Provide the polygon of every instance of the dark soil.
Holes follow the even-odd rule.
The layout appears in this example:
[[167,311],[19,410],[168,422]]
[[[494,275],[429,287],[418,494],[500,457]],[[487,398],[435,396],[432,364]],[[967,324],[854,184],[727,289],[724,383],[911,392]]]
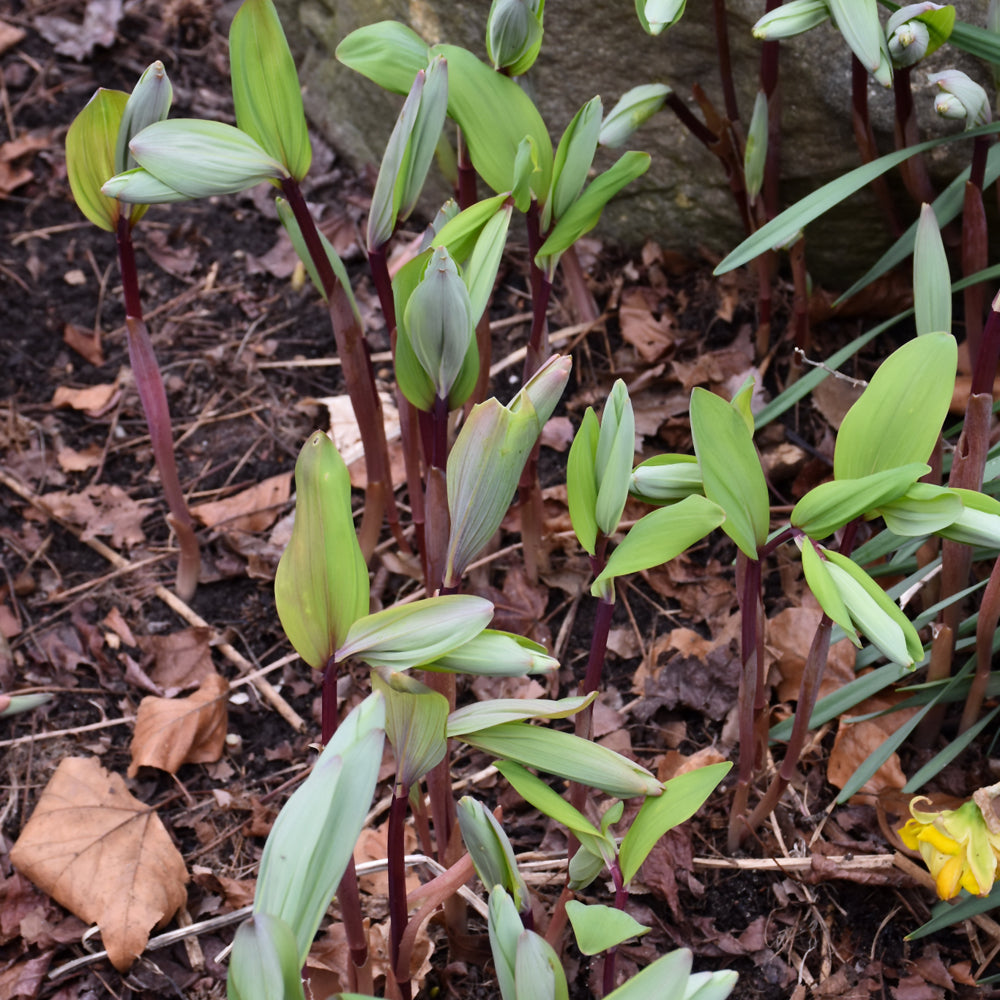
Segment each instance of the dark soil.
[[[142,411],[130,377],[113,238],[82,219],[68,192],[62,145],[68,124],[98,86],[130,89],[149,59],[163,58],[175,88],[174,115],[230,120],[225,35],[232,9],[210,0],[129,3],[109,48],[98,45],[79,61],[57,52],[40,31],[43,16],[79,19],[79,4],[54,1],[0,4],[2,20],[25,34],[0,50],[5,137],[0,149],[0,292],[4,320],[0,346],[0,553],[0,690],[53,692],[48,706],[0,722],[4,800],[0,806],[0,997],[224,997],[225,959],[235,922],[145,954],[125,976],[101,958],[54,979],[51,973],[86,952],[81,924],[13,874],[7,855],[61,759],[95,755],[109,772],[127,773],[132,718],[163,668],[151,641],[190,629],[154,592],[172,584],[175,558]],[[696,970],[737,969],[736,998],[984,996],[971,982],[998,945],[970,925],[910,944],[903,937],[926,919],[934,896],[895,868],[861,876],[791,863],[815,850],[834,855],[892,853],[873,802],[830,810],[838,790],[825,781],[832,730],[812,745],[794,795],[730,869],[706,864],[724,857],[731,780],[684,829],[668,835],[638,879],[629,907],[654,931],[618,959],[629,974],[675,946],[692,948]],[[146,313],[168,392],[181,479],[192,505],[223,499],[290,470],[310,430],[330,425],[322,399],[341,393],[337,367],[290,364],[334,355],[328,319],[313,288],[296,284],[267,190],[150,210],[136,234]],[[687,261],[651,244],[636,258],[594,241],[584,259],[592,294],[611,318],[574,348],[574,376],[559,413],[577,425],[586,405],[599,405],[619,374],[639,391],[645,454],[690,450],[690,432],[674,398],[699,383],[731,391],[756,360],[772,393],[788,378],[792,349],[783,339],[791,291],[778,283],[771,356],[753,359],[754,292],[748,276],[715,281],[707,261]],[[268,675],[308,727],[299,733],[248,685],[232,689],[225,756],[213,764],[183,764],[176,776],[142,767],[127,787],[163,819],[192,874],[186,913],[196,923],[243,906],[270,823],[305,772],[318,731],[318,686],[308,667],[295,660]],[[733,700],[670,698],[635,681],[658,639],[676,628],[715,642],[732,617],[732,546],[722,536],[678,561],[674,575],[652,574],[623,586],[614,621],[602,740],[667,775],[677,759],[713,750],[733,758]],[[559,693],[568,694],[584,671],[593,619],[587,565],[567,530],[563,447],[541,449],[551,562],[540,587],[526,584],[514,552],[475,575],[471,587],[495,600],[509,627],[548,642],[560,658]],[[218,646],[224,639],[255,668],[273,663],[291,652],[275,615],[272,582],[281,543],[271,539],[272,523],[292,508],[283,500],[265,526],[243,533],[202,526],[203,575],[191,608],[211,626],[214,668],[235,684],[241,670]],[[372,178],[354,176],[317,137],[309,198],[323,208],[322,224],[349,264],[374,351],[389,347],[361,254],[361,230]],[[776,502],[789,502],[826,473],[832,442],[826,416],[804,404],[760,441],[765,456],[790,440],[804,448],[794,467],[773,474]],[[481,937],[465,955],[432,929],[437,946],[422,996],[497,997]],[[67,500],[66,527],[46,515],[32,499],[116,487],[145,512],[137,537],[116,538],[116,508],[90,519]],[[476,792],[491,805],[502,802],[515,849],[558,855],[566,840],[490,778]],[[618,304],[639,288],[652,325],[666,323],[675,342],[660,360],[644,360],[618,317]],[[387,543],[373,565],[376,592],[385,605],[415,586]],[[525,278],[514,254],[498,287],[494,320],[526,311]],[[601,965],[566,947],[565,960],[573,998],[591,997]],[[812,354],[825,357],[857,333],[860,320],[840,319],[815,327]],[[769,617],[800,603],[801,586],[774,566],[767,581]],[[985,750],[976,749],[947,792],[965,794],[991,773]],[[56,391],[115,386],[96,407],[57,406]],[[526,342],[524,322],[496,329],[494,361]],[[539,886],[538,920],[544,925],[562,884],[558,873]],[[578,322],[563,287],[556,286],[553,330]],[[490,762],[474,752],[456,759],[455,779],[475,774]],[[520,384],[519,364],[499,374],[495,392],[505,401]],[[97,536],[129,561],[119,572],[86,542]],[[709,689],[722,690],[736,663],[728,653]],[[364,689],[363,671],[341,683],[347,703]],[[491,687],[461,684],[462,698],[489,697]],[[889,344],[857,361],[863,378]],[[787,872],[754,864],[767,857],[786,860]],[[37,915],[34,934],[21,919],[27,911]],[[587,898],[609,899],[597,883]]]

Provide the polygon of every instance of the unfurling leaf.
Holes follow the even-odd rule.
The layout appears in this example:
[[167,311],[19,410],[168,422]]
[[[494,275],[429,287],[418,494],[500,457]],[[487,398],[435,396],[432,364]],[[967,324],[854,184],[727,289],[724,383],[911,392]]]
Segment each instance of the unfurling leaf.
[[227,981],[227,995],[230,1000],[305,1000],[295,937],[287,923],[279,917],[264,913],[258,913],[242,923],[236,932],[230,957]]
[[124,92],[102,88],[98,90],[70,125],[66,138],[66,164],[68,180],[77,206],[88,219],[103,230],[114,232],[121,209],[118,201],[102,192],[102,186],[115,172],[115,150],[121,122],[128,97]]
[[750,431],[741,413],[720,397],[702,388],[695,388],[692,393],[690,411],[692,435],[703,479],[705,496],[726,512],[722,528],[748,558],[757,559],[757,548],[766,541],[769,525],[769,504],[767,487]]
[[281,918],[296,935],[298,969],[304,963],[321,920],[346,869],[372,799],[382,756],[386,707],[381,694],[372,694],[353,709],[341,724],[306,779],[283,807],[268,837],[261,860],[254,901],[254,914],[266,914]]
[[957,362],[957,345],[950,333],[927,333],[901,346],[883,362],[860,397],[848,411],[838,432],[834,455],[834,474],[836,479],[856,479],[914,462],[926,462],[937,440],[951,400]]
[[488,625],[493,615],[493,603],[472,595],[444,595],[394,606],[364,617],[353,624],[337,654],[338,662],[354,655],[373,666],[405,669],[438,659],[472,639]]
[[407,792],[443,758],[448,750],[445,728],[449,710],[448,698],[404,673],[375,671],[372,675],[372,687],[384,697],[386,706],[385,734],[393,749],[396,766],[396,784]]
[[106,771],[95,758],[64,758],[46,786],[31,817],[11,851],[13,865],[53,899],[86,922],[98,924],[112,964],[122,973],[128,970],[145,949],[151,928],[164,926],[185,902],[187,875],[182,857],[155,812],[129,793],[121,776]]
[[229,44],[233,98],[238,127],[256,140],[267,153],[284,166],[290,175],[300,182],[305,176],[311,163],[311,148],[297,73],[278,15],[271,0],[244,0],[230,25]]
[[369,609],[369,586],[367,569],[355,534],[351,508],[349,474],[336,448],[325,433],[316,431],[303,448],[296,463],[296,515],[289,543],[279,563],[275,578],[275,597],[279,618],[295,650],[311,666],[321,670],[346,637],[349,627]]

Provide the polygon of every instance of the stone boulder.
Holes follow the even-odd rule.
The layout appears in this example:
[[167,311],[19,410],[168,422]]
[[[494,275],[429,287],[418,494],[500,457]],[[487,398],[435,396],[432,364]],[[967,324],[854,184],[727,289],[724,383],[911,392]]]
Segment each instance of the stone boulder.
[[[710,3],[691,1],[680,23],[656,39],[642,32],[630,0],[593,0],[586,4],[550,0],[545,9],[545,43],[526,83],[555,141],[578,108],[597,93],[608,111],[628,88],[644,82],[664,82],[691,104],[691,84],[700,83],[720,112],[723,108]],[[340,65],[332,54],[343,37],[361,25],[387,19],[404,21],[430,42],[459,43],[485,58],[484,31],[488,0],[277,0],[278,9],[300,66],[308,115],[317,128],[353,167],[378,162],[402,100]],[[648,149],[653,158],[649,172],[631,185],[606,210],[598,232],[633,249],[650,237],[668,248],[691,254],[724,255],[742,239],[743,231],[719,162],[666,110],[657,115],[633,137],[632,148]],[[850,50],[829,24],[782,44],[780,74],[782,101],[781,197],[786,205],[861,162],[851,132]],[[842,288],[871,264],[891,240],[872,196],[863,194],[811,225],[807,233],[807,260],[813,274],[828,284]],[[729,38],[741,117],[748,122],[758,84],[760,45],[750,33],[763,8],[762,0],[729,0]],[[961,128],[935,118],[926,73],[955,64],[986,82],[984,67],[948,46],[913,72],[914,97],[925,138]],[[892,151],[893,95],[871,80],[868,98],[881,152]],[[932,171],[942,185],[967,163],[971,144],[961,143],[931,157]],[[984,16],[979,0],[958,0],[958,16],[978,25]],[[895,175],[889,175],[905,219],[915,218],[916,211]],[[442,183],[430,193],[432,201],[445,196]],[[605,167],[613,158],[603,152]]]

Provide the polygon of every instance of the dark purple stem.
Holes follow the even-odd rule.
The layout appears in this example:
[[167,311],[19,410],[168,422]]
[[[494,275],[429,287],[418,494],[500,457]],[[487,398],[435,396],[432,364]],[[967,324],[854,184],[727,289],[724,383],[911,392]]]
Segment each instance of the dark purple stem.
[[718,60],[726,114],[731,124],[739,123],[739,114],[732,68],[728,31],[728,20],[726,9],[725,0],[713,0],[713,12],[717,46]]
[[324,746],[330,742],[338,726],[338,699],[337,695],[338,669],[335,657],[331,656],[328,660],[323,671],[321,694],[321,724],[322,742]]
[[[404,836],[408,804],[408,790],[400,784],[395,788],[389,814],[387,840],[387,859],[388,893],[390,916],[390,968],[397,969],[400,943],[408,922]],[[411,984],[409,978],[398,981],[402,1000],[411,1000]]]
[[170,522],[177,536],[180,552],[175,586],[181,599],[190,600],[196,589],[200,568],[200,556],[192,521],[180,482],[176,463],[168,401],[148,330],[143,320],[137,271],[129,221],[124,213],[118,219],[116,236],[126,315],[126,328],[130,363],[150,435],[154,458],[160,477],[162,490],[170,512]]
[[975,359],[971,391],[972,395],[985,394],[992,395],[994,381],[1000,354],[1000,293],[993,300],[986,322],[978,352]]
[[458,201],[461,211],[471,206],[477,202],[477,177],[475,169],[471,162],[462,132],[459,129],[457,139]]
[[[610,871],[615,889],[615,898],[614,905],[616,909],[624,911],[628,897],[628,893],[624,883],[619,861],[615,858],[610,867]],[[602,991],[605,997],[615,989],[615,978],[617,947],[611,947],[606,953],[604,959]]]
[[322,243],[321,237],[298,184],[292,177],[282,180],[282,190],[296,219],[307,249],[324,289],[344,379],[357,420],[364,451],[367,479],[365,511],[359,538],[367,559],[373,549],[381,529],[383,513],[387,515],[395,535],[399,536],[398,515],[389,477],[388,449],[381,405],[376,389],[370,357],[361,326],[352,308],[347,293],[336,276]]

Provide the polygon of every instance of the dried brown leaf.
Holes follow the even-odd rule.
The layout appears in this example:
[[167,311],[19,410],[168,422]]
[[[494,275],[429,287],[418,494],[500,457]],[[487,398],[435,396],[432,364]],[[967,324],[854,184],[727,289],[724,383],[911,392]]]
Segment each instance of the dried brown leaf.
[[196,692],[188,697],[175,699],[154,697],[145,697],[139,706],[131,748],[131,761],[127,776],[134,777],[140,766],[155,767],[173,774],[185,763],[205,763],[219,760],[224,748],[228,717],[225,697],[229,686],[224,678],[214,674],[206,678]]
[[56,388],[51,403],[54,407],[69,407],[96,416],[106,411],[108,407],[114,403],[121,392],[117,382],[101,384],[79,388],[61,385]]
[[[818,607],[788,607],[767,622],[767,646],[774,656],[781,679],[777,693],[781,701],[798,700],[806,657],[822,615]],[[819,691],[819,697],[824,697],[854,679],[855,647],[845,638],[830,648]]]
[[264,531],[274,523],[282,506],[290,497],[292,473],[287,472],[266,479],[238,493],[220,500],[197,505],[191,509],[191,513],[206,526],[234,532],[255,532]]
[[[861,764],[868,760],[881,746],[885,740],[916,713],[916,708],[899,711],[855,723],[840,722],[827,767],[827,778],[835,787],[843,788]],[[906,782],[898,754],[893,753],[851,801],[856,802],[872,802],[881,790],[902,788]],[[901,698],[893,699],[877,695],[856,706],[852,711],[852,715],[862,715],[888,708]]]
[[119,971],[126,971],[145,948],[151,928],[163,926],[186,901],[187,875],[182,858],[155,812],[129,793],[121,776],[106,771],[95,758],[66,758],[60,763],[10,854],[14,865],[50,896],[83,920],[98,924],[112,963]]
[[83,529],[81,536],[83,540],[100,536],[110,536],[113,547],[130,547],[141,544],[146,538],[141,526],[150,509],[139,504],[117,485],[97,484],[86,487],[82,492],[54,491],[43,495],[43,499],[56,515]]
[[122,15],[122,0],[88,0],[82,24],[57,16],[45,15],[35,17],[34,24],[39,33],[54,46],[56,52],[70,57],[79,62],[89,57],[96,46],[109,47],[113,44],[117,27]]
[[17,1000],[36,997],[42,985],[54,952],[49,951],[23,962],[17,963],[8,968],[0,971],[0,995],[9,1000]]
[[634,287],[623,291],[619,311],[620,328],[623,339],[632,345],[643,360],[649,364],[657,361],[672,348],[674,339],[674,319],[667,313],[658,318],[654,315],[653,308],[657,303],[658,296],[650,288]]
[[63,334],[64,343],[79,354],[89,363],[100,368],[104,363],[104,358],[100,336],[98,331],[71,323],[67,323],[64,327]]
[[155,663],[149,672],[152,680],[167,691],[195,688],[215,672],[211,654],[211,629],[204,627],[192,627],[170,634],[140,637],[137,641],[144,653],[153,655]]
[[24,30],[14,26],[4,20],[0,20],[0,55],[12,47],[22,41],[26,34]]

